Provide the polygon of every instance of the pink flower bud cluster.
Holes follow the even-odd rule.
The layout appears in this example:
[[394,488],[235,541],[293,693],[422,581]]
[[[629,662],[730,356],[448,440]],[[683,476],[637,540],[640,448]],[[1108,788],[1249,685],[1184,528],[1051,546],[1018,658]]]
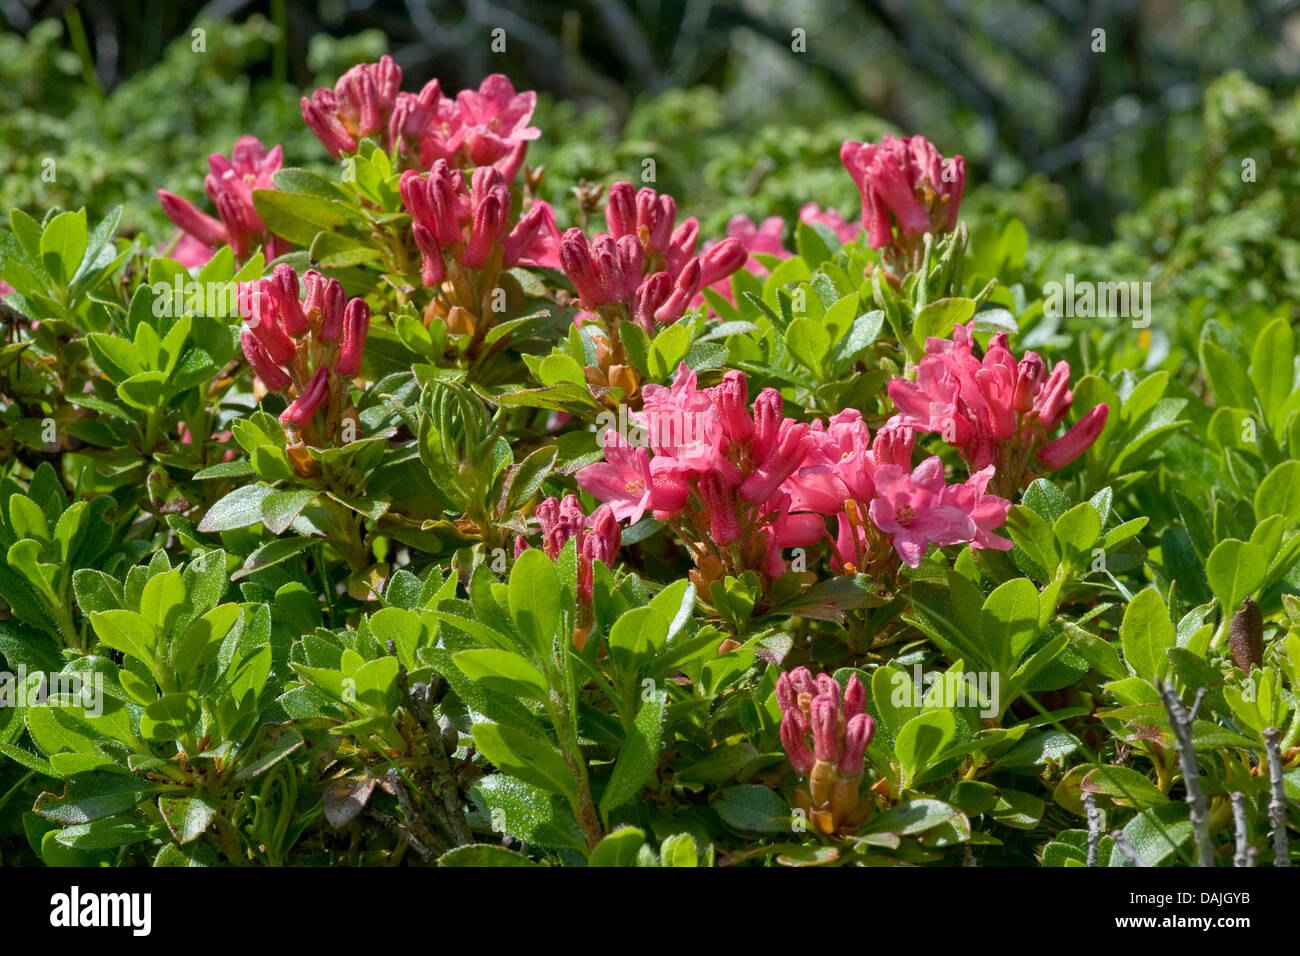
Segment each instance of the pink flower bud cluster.
[[874,734],[874,720],[865,710],[866,691],[857,674],[852,675],[843,691],[833,676],[823,673],[814,678],[807,668],[801,667],[779,675],[776,694],[783,715],[780,730],[782,744],[797,775],[808,781],[797,793],[797,803],[819,830],[827,835],[854,828],[869,812],[869,803],[858,796],[865,752]]
[[301,280],[302,300],[298,274],[283,262],[275,267],[271,276],[240,287],[240,308],[247,325],[241,336],[242,351],[256,374],[269,391],[283,391],[292,386],[298,394],[281,416],[282,422],[300,427],[308,423],[327,400],[336,379],[359,376],[371,310],[362,298],[348,299],[338,279],[327,279],[314,269],[304,273]]
[[959,208],[966,182],[966,162],[959,154],[946,161],[928,140],[920,136],[898,138],[886,134],[879,145],[847,141],[841,147],[841,160],[858,187],[862,201],[862,223],[867,228],[870,245],[877,250],[895,244],[893,217],[900,237],[916,237],[928,232],[938,234],[956,228]]
[[386,55],[378,63],[357,65],[346,72],[332,90],[323,88],[300,100],[304,121],[335,158],[357,152],[360,138],[375,137],[388,152],[395,152],[407,168],[428,169],[436,160],[445,160],[454,168],[493,166],[510,182],[523,164],[528,142],[540,136],[540,130],[529,125],[536,103],[536,92],[516,93],[509,79],[497,73],[487,77],[477,90],[462,90],[454,99],[444,96],[436,79],[428,82],[418,94],[401,91],[402,70]]
[[998,493],[1010,494],[1029,482],[1037,466],[1052,470],[1064,467],[1092,446],[1104,427],[1108,412],[1107,404],[1098,404],[1061,437],[1049,442],[1046,437],[1064,420],[1074,398],[1069,386],[1070,365],[1060,361],[1049,374],[1041,355],[1029,350],[1017,361],[1009,349],[1006,333],[995,334],[982,358],[976,355],[971,326],[956,326],[951,340],[927,338],[925,355],[916,368],[916,381],[897,378],[888,383],[889,396],[900,411],[890,421],[926,432],[938,432],[959,451],[972,473],[994,464]]
[[[621,529],[610,505],[600,505],[590,516],[586,516],[576,495],[570,494],[562,500],[553,497],[540,502],[535,513],[541,525],[543,550],[554,562],[570,539],[574,539],[578,561],[577,594],[580,605],[589,606],[592,600],[594,578],[593,561],[600,561],[608,567],[613,564],[621,543]],[[516,538],[515,552],[516,559],[528,546],[527,541],[521,536]]]
[[237,142],[230,158],[217,153],[209,156],[209,174],[204,178],[205,190],[217,212],[217,219],[203,212],[190,202],[171,192],[159,189],[157,194],[165,214],[182,231],[183,236],[175,251],[175,257],[187,267],[201,266],[209,260],[218,247],[228,244],[238,260],[247,260],[260,246],[269,261],[288,251],[288,243],[272,235],[254,208],[253,190],[274,189],[273,176],[282,166],[282,148],[277,145],[268,152],[259,140],[252,136],[243,136]]
[[476,167],[467,186],[465,175],[444,159],[436,160],[427,176],[410,169],[400,177],[400,194],[404,205],[413,218],[412,232],[422,258],[422,281],[425,286],[437,286],[445,279],[452,262],[464,269],[484,269],[499,249],[497,268],[519,265],[552,268],[559,267],[559,235],[551,205],[535,199],[526,214],[511,226],[512,197],[506,177],[491,165]]
[[726,239],[698,255],[694,254],[700,227],[694,216],[677,225],[677,207],[672,197],[647,187],[635,191],[629,182],[620,182],[610,186],[606,211],[607,231],[589,241],[580,228],[572,228],[564,233],[560,248],[560,264],[577,291],[582,307],[590,311],[611,311],[633,321],[650,334],[658,325],[670,324],[681,317],[702,289],[725,278],[743,266],[747,257],[739,239]]

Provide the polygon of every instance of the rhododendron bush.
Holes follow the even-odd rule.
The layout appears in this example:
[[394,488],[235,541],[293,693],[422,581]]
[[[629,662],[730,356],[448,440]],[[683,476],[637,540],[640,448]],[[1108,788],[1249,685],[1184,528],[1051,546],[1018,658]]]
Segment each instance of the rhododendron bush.
[[1008,216],[964,218],[971,177],[959,143],[888,134],[841,142],[838,174],[861,202],[852,209],[811,191],[783,216],[724,215],[716,231],[637,165],[599,182],[561,182],[532,156],[553,132],[535,120],[537,96],[495,73],[466,89],[404,72],[386,56],[300,98],[301,121],[323,148],[304,155],[246,134],[209,159],[202,190],[157,190],[170,230],[123,234],[117,212],[95,222],[84,210],[14,211],[0,237],[0,301],[9,334],[0,362],[0,854],[44,864],[843,865],[1145,865],[1286,863],[1299,814],[1300,422],[1292,309],[1204,325],[1195,335],[1050,306],[1050,273],[1026,265],[1026,227]]

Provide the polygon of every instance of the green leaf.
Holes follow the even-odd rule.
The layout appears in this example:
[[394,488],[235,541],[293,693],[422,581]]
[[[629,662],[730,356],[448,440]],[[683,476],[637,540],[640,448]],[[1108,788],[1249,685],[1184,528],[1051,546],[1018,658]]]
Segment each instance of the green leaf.
[[262,500],[274,493],[274,489],[261,483],[239,486],[211,506],[197,527],[200,532],[209,533],[232,530],[247,527],[258,523],[262,520],[261,511]]
[[637,607],[620,616],[611,629],[608,642],[610,656],[623,673],[631,673],[649,661],[667,643],[669,622],[659,611],[652,607]]
[[544,702],[548,699],[549,686],[543,673],[521,656],[508,651],[490,648],[464,650],[453,654],[452,658],[456,665],[469,679],[481,684],[488,689],[512,696],[529,698]]
[[1060,544],[1063,557],[1074,568],[1083,567],[1084,557],[1090,553],[1101,534],[1102,524],[1100,517],[1091,503],[1084,502],[1072,508],[1055,521],[1053,531]]
[[662,724],[667,702],[667,691],[654,689],[643,703],[623,742],[613,773],[600,801],[600,811],[605,816],[634,797],[645,784],[657,764],[662,742]]
[[511,616],[527,646],[539,657],[549,654],[560,623],[560,606],[561,588],[559,578],[550,559],[540,549],[527,549],[516,561],[509,578],[508,597]]
[[974,314],[975,304],[973,299],[953,297],[940,299],[927,304],[917,313],[913,326],[912,333],[914,341],[923,348],[928,337],[946,339],[950,338],[956,324],[966,322]]
[[533,867],[538,865],[522,855],[505,847],[489,844],[472,844],[453,848],[438,858],[439,867]]
[[1251,410],[1254,406],[1254,390],[1245,372],[1235,358],[1222,348],[1208,339],[1203,339],[1200,346],[1201,365],[1218,405]]
[[1125,660],[1137,675],[1153,682],[1167,665],[1166,650],[1176,645],[1176,634],[1166,605],[1158,590],[1153,585],[1138,593],[1127,607],[1120,628],[1121,644]]
[[1141,810],[1168,802],[1168,797],[1144,775],[1132,769],[1118,766],[1101,765],[1087,772],[1080,788],[1085,792],[1109,796],[1119,805]]
[[895,741],[894,751],[902,772],[901,786],[905,789],[931,766],[956,735],[956,721],[951,711],[944,709],[924,711],[904,724]]
[[785,331],[785,343],[787,348],[794,357],[819,377],[822,373],[823,363],[830,350],[831,344],[830,336],[820,323],[810,318],[796,318]]
[[64,212],[52,218],[41,235],[39,250],[46,269],[57,283],[66,285],[70,282],[82,260],[87,244],[87,227],[84,213]]
[[1210,587],[1225,613],[1232,614],[1244,598],[1253,594],[1263,582],[1268,570],[1269,557],[1262,547],[1232,538],[1220,542],[1211,553],[1206,563],[1206,572]]
[[157,785],[144,783],[137,779],[119,774],[86,774],[67,779],[63,794],[42,793],[36,800],[32,810],[42,818],[61,825],[84,824],[119,813],[133,807],[150,793],[158,789]]
[[310,247],[317,234],[345,224],[355,217],[360,219],[360,215],[341,202],[301,193],[291,193],[278,190],[253,190],[253,199],[258,215],[272,232],[296,244]]
[[900,835],[914,835],[947,824],[953,825],[965,822],[968,831],[970,822],[959,810],[940,800],[921,798],[897,805],[884,813],[869,819],[865,829],[868,833],[894,833]]
[[725,824],[739,831],[751,833],[788,833],[791,829],[791,809],[777,794],[768,787],[756,785],[742,785],[724,789],[714,807]]
[[159,808],[165,822],[178,844],[185,844],[193,841],[207,831],[219,809],[214,798],[207,795],[200,794],[192,797],[181,797],[163,796],[159,798]]
[[1270,429],[1279,434],[1284,424],[1283,414],[1294,392],[1295,368],[1295,346],[1294,333],[1288,319],[1279,317],[1267,325],[1259,335],[1253,347],[1250,374],[1251,380]]
[[985,601],[980,616],[983,642],[998,670],[1009,673],[1037,634],[1040,607],[1038,590],[1029,578],[1018,578],[1004,583],[994,590]]
[[167,694],[146,706],[140,720],[140,732],[142,737],[151,742],[161,742],[180,739],[195,730],[202,714],[198,700],[191,692]]
[[588,860],[588,867],[633,867],[637,865],[638,854],[645,843],[645,835],[641,830],[625,825],[604,838],[593,850]]
[[490,723],[478,723],[471,728],[475,744],[483,756],[503,772],[549,791],[558,793],[573,801],[577,799],[576,783],[558,748],[543,739],[505,725]]
[[[295,489],[283,491],[274,491],[260,499],[260,519],[266,529],[274,534],[282,534],[317,495],[313,489]],[[205,522],[209,519],[205,516]]]
[[143,662],[156,672],[156,650],[157,632],[153,625],[138,613],[127,610],[110,610],[90,614],[90,621],[93,629],[101,642],[113,649],[132,656]]
[[[1276,467],[1261,481],[1254,498],[1254,507],[1257,519],[1261,521],[1271,515],[1282,515],[1287,528],[1294,526],[1300,519],[1300,460],[1287,460]],[[1293,454],[1300,454],[1300,449],[1293,449]]]

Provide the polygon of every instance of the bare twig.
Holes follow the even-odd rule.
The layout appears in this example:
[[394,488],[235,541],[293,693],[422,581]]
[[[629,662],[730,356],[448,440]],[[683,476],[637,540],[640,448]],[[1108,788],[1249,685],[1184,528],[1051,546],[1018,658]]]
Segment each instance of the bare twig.
[[1243,793],[1239,791],[1231,794],[1231,801],[1235,823],[1235,842],[1234,867],[1254,867],[1258,851],[1249,841],[1249,830],[1245,810],[1245,798]]
[[[1160,693],[1171,722],[1185,787],[1198,855],[1198,866],[1209,867],[1214,866],[1214,847],[1209,829],[1209,807],[1201,786],[1191,733],[1192,719],[1181,697],[1169,681],[1161,682]],[[1193,711],[1197,710],[1206,691],[1205,687],[1197,691]]]
[[1147,867],[1148,865],[1127,840],[1121,831],[1117,829],[1110,833],[1116,849],[1120,851],[1136,867]]
[[1094,796],[1090,793],[1086,793],[1082,796],[1086,812],[1088,827],[1088,848],[1086,866],[1091,867],[1098,866],[1100,843],[1103,834],[1104,814],[1096,806]]
[[1275,867],[1286,867],[1290,866],[1286,814],[1286,800],[1284,791],[1282,761],[1280,747],[1280,730],[1275,727],[1269,727],[1264,732],[1268,758],[1271,797],[1268,806]]

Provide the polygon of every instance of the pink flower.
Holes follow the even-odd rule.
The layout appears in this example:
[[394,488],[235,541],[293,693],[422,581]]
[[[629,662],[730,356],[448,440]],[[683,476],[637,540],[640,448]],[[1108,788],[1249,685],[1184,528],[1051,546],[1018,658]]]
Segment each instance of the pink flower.
[[559,264],[574,285],[584,310],[622,315],[624,311],[647,332],[653,334],[657,325],[672,324],[690,308],[702,303],[701,288],[720,281],[744,265],[747,255],[741,242],[732,236],[708,247],[700,256],[694,255],[700,225],[693,218],[677,225],[677,206],[672,197],[647,187],[634,191],[630,183],[618,181],[609,188],[606,210],[607,233],[601,233],[589,242],[579,228],[568,229],[561,242]]
[[325,402],[329,394],[329,376],[328,369],[321,365],[312,377],[302,395],[293,401],[280,416],[281,423],[296,425],[300,427],[306,425]]
[[930,542],[942,546],[972,540],[976,533],[976,526],[969,512],[957,506],[946,492],[942,461],[936,456],[927,459],[911,473],[899,465],[886,465],[877,469],[875,476],[877,496],[870,504],[869,512],[873,525],[892,536],[893,546],[901,558],[911,567],[919,566]]
[[[874,722],[865,709],[865,689],[856,674],[851,675],[842,696],[839,684],[829,674],[821,674],[814,680],[806,668],[801,667],[779,675],[776,694],[782,712],[781,739],[796,773],[802,777],[810,776],[817,762],[830,764],[845,778],[856,779],[862,776],[865,751],[873,736]],[[811,754],[808,745],[809,736],[812,740]]]
[[516,93],[508,78],[496,73],[484,79],[477,90],[462,90],[454,99],[444,96],[437,80],[428,81],[418,94],[400,91],[403,71],[386,55],[378,63],[353,66],[332,89],[319,89],[300,102],[305,122],[335,158],[356,152],[363,137],[376,137],[386,151],[395,152],[407,168],[427,169],[440,159],[457,168],[493,166],[510,182],[523,164],[528,142],[541,135],[538,129],[529,125],[536,102],[535,92]]
[[1036,451],[1038,460],[1048,468],[1062,467],[1091,446],[1106,423],[1107,407],[1099,404],[1062,439],[1045,445],[1046,438],[1064,419],[1073,399],[1069,386],[1069,363],[1061,362],[1045,377],[1045,363],[1036,352],[1028,352],[1017,362],[1010,351],[1006,333],[995,334],[982,359],[974,355],[973,325],[956,327],[951,340],[927,338],[925,355],[916,368],[916,381],[896,378],[888,386],[889,395],[900,411],[889,421],[925,432],[938,432],[959,451],[972,473],[996,464],[995,486],[1000,494],[1010,494],[1030,478]]
[[799,221],[809,224],[819,223],[826,226],[832,230],[842,244],[846,245],[855,241],[862,227],[859,223],[849,223],[834,209],[823,210],[815,203],[807,203],[800,209]]
[[975,525],[975,532],[970,542],[973,548],[989,548],[1005,551],[1013,548],[1013,542],[991,533],[1004,525],[1012,502],[998,496],[986,493],[987,486],[994,473],[994,467],[990,466],[970,476],[964,484],[948,486],[944,494],[944,501],[968,515]]
[[937,233],[955,228],[966,178],[966,162],[960,155],[945,161],[929,141],[919,136],[899,138],[885,135],[879,145],[846,141],[841,148],[841,160],[858,187],[862,200],[862,223],[867,228],[871,247],[881,249],[894,242],[892,215],[902,236],[916,237],[928,231]]
[[189,266],[204,264],[221,244],[229,244],[237,259],[245,260],[260,246],[270,260],[288,251],[288,243],[272,235],[257,213],[253,201],[253,191],[274,188],[273,176],[282,166],[282,151],[279,145],[268,152],[256,137],[244,136],[238,140],[229,159],[220,154],[210,154],[209,161],[210,172],[205,179],[205,191],[217,210],[218,219],[203,213],[188,201],[166,190],[158,190],[158,196],[164,212],[183,232],[181,253]]
[[504,246],[504,263],[507,267],[517,265],[556,269],[560,268],[559,252],[561,239],[552,206],[543,200],[534,199],[527,214],[522,217],[505,241]]
[[528,125],[536,105],[536,92],[517,93],[509,79],[502,74],[493,74],[483,80],[478,90],[463,90],[456,96],[463,127],[463,140],[472,163],[479,166],[496,164],[506,179],[513,179],[522,162],[527,142],[539,138],[540,129]]
[[642,410],[629,417],[647,430],[650,446],[656,455],[674,459],[689,470],[701,474],[714,468],[716,455],[715,431],[718,425],[714,404],[708,393],[698,390],[696,373],[682,362],[671,388],[652,383],[644,386]]
[[616,518],[635,525],[650,508],[654,491],[654,479],[651,473],[648,451],[643,447],[633,448],[619,433],[610,431],[606,435],[604,446],[604,461],[587,466],[577,473],[576,480],[580,487],[611,507]]

